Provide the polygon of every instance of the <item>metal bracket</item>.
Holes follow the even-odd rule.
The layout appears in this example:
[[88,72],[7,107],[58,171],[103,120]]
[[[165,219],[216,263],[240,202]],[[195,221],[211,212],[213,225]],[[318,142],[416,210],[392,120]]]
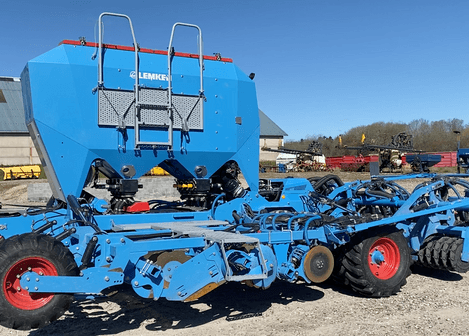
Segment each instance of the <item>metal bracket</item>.
[[21,288],[30,292],[31,293],[84,293],[95,294],[99,293],[104,289],[116,285],[122,284],[124,281],[124,273],[120,272],[109,272],[107,269],[103,270],[90,269],[86,270],[83,270],[83,276],[42,276],[34,272],[27,272],[21,276],[20,282]]

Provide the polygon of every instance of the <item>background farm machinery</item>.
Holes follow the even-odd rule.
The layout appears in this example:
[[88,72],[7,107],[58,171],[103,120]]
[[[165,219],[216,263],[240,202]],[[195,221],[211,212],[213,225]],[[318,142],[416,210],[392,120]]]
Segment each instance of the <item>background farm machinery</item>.
[[[469,206],[469,184],[459,177],[427,174],[375,178],[369,181],[343,182],[335,175],[306,179],[258,179],[259,118],[254,83],[227,58],[203,57],[201,30],[195,25],[177,24],[172,29],[168,52],[139,48],[135,38],[133,47],[103,45],[101,30],[98,44],[69,41],[29,62],[21,75],[27,124],[40,156],[54,195],[45,208],[3,209],[0,218],[0,324],[11,328],[24,329],[42,327],[61,316],[75,297],[102,297],[107,289],[127,283],[142,298],[193,301],[227,282],[234,281],[265,290],[276,280],[292,282],[321,283],[330,277],[363,295],[379,298],[397,293],[406,282],[412,262],[463,273],[469,268],[469,250],[466,238]],[[157,165],[173,176],[181,196],[179,201],[156,200],[140,201],[133,199],[140,186],[137,178]],[[175,28],[182,26],[198,30],[199,55],[175,53],[172,44]],[[86,185],[109,191],[110,200],[99,199],[82,189]],[[408,178],[422,178],[422,182],[411,193],[397,183]],[[116,16],[127,19],[133,32],[130,18],[119,14],[103,13],[99,19],[99,29],[105,16]],[[247,188],[238,181],[240,171],[246,179]],[[97,46],[97,58],[92,56]]]
[[456,160],[457,168],[457,172],[460,173],[462,172],[467,173],[469,169],[469,148],[461,148],[460,141],[461,143],[460,135],[460,131],[453,131],[457,136],[457,154]]
[[265,147],[260,150],[274,152],[285,154],[291,154],[291,157],[284,158],[279,155],[276,162],[279,172],[286,172],[293,171],[297,172],[318,171],[324,171],[328,170],[326,165],[325,158],[322,152],[322,144],[317,141],[312,141],[306,150],[303,150],[280,147],[278,149]]
[[[402,166],[403,162],[402,157],[405,153],[422,152],[413,148],[413,136],[405,133],[406,132],[402,132],[392,136],[391,141],[388,145],[377,145],[365,143],[365,135],[362,136],[362,146],[352,146],[342,145],[341,138],[339,141],[339,146],[349,150],[357,150],[360,157],[376,150],[378,154],[379,170],[381,172],[393,172],[398,171],[402,172]],[[432,165],[428,162],[427,163],[426,157],[421,157],[417,155],[415,158],[416,160],[414,165],[409,159],[407,163],[411,164],[414,171],[427,171],[427,168]],[[422,163],[425,168],[421,169]]]
[[27,165],[25,166],[18,166],[4,167],[0,167],[0,175],[3,175],[4,180],[27,179],[35,179],[40,177],[41,173],[41,167],[38,165]]

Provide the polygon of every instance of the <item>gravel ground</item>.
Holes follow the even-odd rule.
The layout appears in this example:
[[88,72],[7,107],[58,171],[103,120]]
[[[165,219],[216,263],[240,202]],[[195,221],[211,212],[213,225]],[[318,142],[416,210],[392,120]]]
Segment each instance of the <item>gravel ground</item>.
[[[0,327],[0,335],[73,335],[77,334],[98,335],[154,335],[161,332],[168,336],[175,335],[354,335],[469,335],[469,321],[467,317],[469,306],[468,275],[429,269],[413,266],[413,273],[400,293],[391,297],[378,299],[363,298],[347,289],[337,286],[330,282],[314,286],[301,283],[293,284],[277,281],[267,290],[259,290],[235,283],[226,284],[196,301],[191,303],[170,302],[163,299],[156,301],[144,300],[134,295],[131,289],[124,287],[110,294],[108,301],[82,301],[73,303],[68,313],[57,321],[42,329],[29,332],[15,331]],[[367,179],[369,175],[353,173],[342,173],[341,178],[346,181],[359,178]],[[5,196],[10,188],[3,185],[10,182],[0,182],[1,202],[8,200]],[[411,191],[416,182],[411,180],[403,186]]]

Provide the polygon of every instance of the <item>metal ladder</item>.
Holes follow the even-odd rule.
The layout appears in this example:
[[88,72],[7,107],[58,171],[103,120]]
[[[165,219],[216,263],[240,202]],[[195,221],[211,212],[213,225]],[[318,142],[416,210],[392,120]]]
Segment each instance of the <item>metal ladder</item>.
[[[154,148],[162,147],[171,150],[173,146],[174,112],[179,113],[175,107],[175,101],[173,97],[172,86],[172,75],[173,41],[176,26],[184,26],[194,28],[198,30],[198,52],[200,84],[200,88],[196,99],[192,99],[193,103],[193,110],[199,105],[199,112],[203,120],[203,103],[205,99],[203,87],[203,72],[204,68],[203,59],[203,46],[201,29],[195,25],[183,23],[177,23],[173,25],[167,56],[168,72],[168,89],[162,89],[141,88],[139,84],[139,47],[136,41],[133,26],[131,20],[127,15],[105,12],[100,15],[98,20],[99,30],[98,57],[98,90],[105,95],[103,72],[103,47],[102,18],[105,16],[112,16],[126,18],[129,22],[134,46],[135,62],[135,80],[133,92],[133,101],[134,105],[133,118],[133,125],[135,133],[135,149],[140,149],[147,146]],[[142,141],[140,132],[142,127],[145,123],[141,120],[141,112],[142,108],[157,108],[166,110],[168,118],[168,123],[164,127],[168,127],[168,141]],[[143,92],[145,96],[151,96],[156,94],[162,90],[166,91],[166,102],[160,103],[140,99]],[[189,126],[188,121],[192,111],[186,116],[179,114],[181,121],[181,129],[184,133],[189,131]],[[118,114],[117,128],[122,130],[130,125],[126,125],[125,115]]]
[[[204,98],[203,81],[203,72],[204,68],[203,63],[203,46],[201,29],[197,25],[182,23],[175,23],[172,28],[167,57],[168,69],[167,107],[168,119],[169,119],[168,128],[168,140],[165,142],[157,142],[141,141],[140,136],[140,128],[142,124],[140,120],[139,121],[140,110],[143,105],[138,99],[138,93],[136,96],[135,130],[135,147],[139,148],[142,146],[150,146],[154,148],[163,146],[169,149],[173,149],[173,138],[174,116],[174,112],[178,113],[174,105],[172,86],[172,60],[174,55],[173,48],[173,42],[175,30],[177,26],[184,26],[194,28],[198,30],[198,51],[200,84],[198,105],[199,103],[200,112],[203,116],[203,102]],[[190,115],[185,118],[181,115],[180,115],[182,122],[182,132],[188,132],[189,130],[188,119]],[[155,105],[155,107],[159,107],[161,105]],[[150,105],[144,104],[148,107]]]

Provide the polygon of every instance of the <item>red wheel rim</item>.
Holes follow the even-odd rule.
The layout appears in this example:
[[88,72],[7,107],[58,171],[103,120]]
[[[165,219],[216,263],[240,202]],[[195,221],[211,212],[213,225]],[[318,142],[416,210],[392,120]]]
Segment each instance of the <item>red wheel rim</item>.
[[32,293],[22,288],[20,284],[21,276],[26,272],[31,271],[41,275],[46,275],[50,276],[54,275],[58,275],[56,268],[50,261],[40,257],[31,257],[20,260],[11,267],[6,274],[2,287],[6,298],[11,305],[22,310],[34,310],[42,307],[51,301],[55,294],[41,293]]
[[385,280],[389,279],[395,275],[399,268],[400,262],[400,255],[399,248],[395,242],[391,239],[383,237],[376,240],[371,247],[368,254],[368,262],[370,270],[378,279]]

